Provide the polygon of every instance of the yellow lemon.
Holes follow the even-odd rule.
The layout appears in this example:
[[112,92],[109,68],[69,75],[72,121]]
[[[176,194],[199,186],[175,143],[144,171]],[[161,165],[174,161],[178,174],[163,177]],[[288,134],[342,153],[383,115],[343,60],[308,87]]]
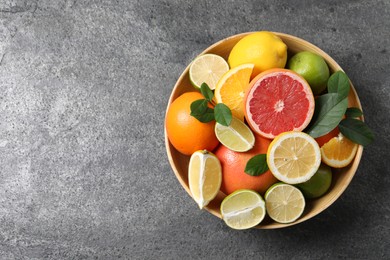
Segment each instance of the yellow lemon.
[[251,63],[255,65],[251,78],[255,77],[259,73],[272,68],[284,68],[287,60],[287,46],[278,36],[271,32],[265,31],[260,31],[248,35],[242,38],[232,49],[229,56],[228,61],[231,69],[245,63]]

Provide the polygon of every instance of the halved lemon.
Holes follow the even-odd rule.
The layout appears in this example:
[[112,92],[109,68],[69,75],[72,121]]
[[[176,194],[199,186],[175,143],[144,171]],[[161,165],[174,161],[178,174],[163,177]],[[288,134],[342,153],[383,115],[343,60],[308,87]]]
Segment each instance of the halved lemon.
[[216,123],[215,128],[215,133],[217,138],[222,144],[228,148],[233,151],[240,152],[244,152],[249,150],[254,147],[255,139],[254,135],[248,126],[243,122],[237,118],[233,117],[231,122],[229,126],[225,126],[218,123]]
[[319,146],[313,137],[303,132],[293,132],[285,132],[277,136],[271,143],[267,152],[267,163],[270,170],[275,177],[281,181],[290,184],[296,184],[308,181],[317,171],[321,163],[321,154]]
[[215,98],[218,103],[223,103],[228,106],[231,110],[233,115],[242,121],[244,121],[244,98],[247,90],[249,86],[250,78],[255,64],[244,64],[231,69],[226,73],[225,73],[218,82],[215,89]]
[[265,203],[263,199],[260,194],[252,190],[245,189],[241,189],[236,191],[229,195],[222,201],[220,209],[224,222],[230,227],[234,229],[239,229],[239,230],[251,228],[259,224],[264,218],[266,214]]
[[215,155],[208,151],[204,150],[200,150],[193,153],[190,158],[188,174],[189,183],[189,187],[192,195],[201,210],[205,206],[212,200],[216,197],[220,189],[222,178],[222,174],[221,165],[219,159]]
[[345,137],[339,132],[338,136],[331,139],[321,147],[321,151],[322,161],[326,164],[332,167],[337,168],[341,168],[346,166],[351,163],[355,156],[359,145],[351,141]]
[[301,191],[297,188],[291,185],[282,183],[277,183],[270,187],[267,191],[265,195],[265,199],[266,209],[268,214],[271,218],[277,222],[282,223],[289,223],[293,222],[299,218],[302,214],[304,210],[305,206],[305,200],[303,195]]
[[189,77],[191,82],[196,88],[200,88],[202,83],[206,83],[210,89],[214,90],[217,83],[222,76],[229,70],[229,66],[226,60],[220,56],[213,54],[205,54],[197,57],[191,64],[189,70]]

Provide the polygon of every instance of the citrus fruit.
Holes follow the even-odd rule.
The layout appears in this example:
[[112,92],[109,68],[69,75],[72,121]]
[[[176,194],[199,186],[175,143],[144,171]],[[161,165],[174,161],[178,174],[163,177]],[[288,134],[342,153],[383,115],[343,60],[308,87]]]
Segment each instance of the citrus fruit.
[[243,64],[230,70],[221,77],[216,86],[215,91],[215,98],[218,103],[223,103],[229,107],[233,115],[234,116],[243,121],[244,119],[244,106],[243,101],[245,93],[248,88],[250,80],[250,76],[252,72],[254,64]]
[[283,132],[290,131],[302,131],[309,123],[313,115],[315,103],[313,95],[309,85],[303,78],[291,70],[281,69],[272,69],[264,72],[255,77],[251,82],[245,98],[245,116],[248,124],[254,132],[271,139]]
[[338,127],[337,127],[333,129],[333,130],[326,134],[322,136],[315,138],[315,139],[319,145],[321,147],[331,139],[334,137],[338,136],[338,135],[340,132]]
[[255,135],[255,140],[254,147],[250,150],[246,152],[235,152],[222,145],[219,146],[215,151],[216,156],[219,158],[222,168],[222,179],[221,190],[226,194],[230,194],[235,191],[241,189],[249,189],[254,190],[262,194],[273,184],[278,181],[269,170],[258,176],[252,176],[244,172],[247,163],[253,156],[266,153],[271,140]]
[[308,51],[304,51],[296,54],[288,61],[287,67],[302,76],[310,85],[312,90],[315,95],[319,94],[325,90],[330,74],[328,66],[323,57],[317,54]]
[[221,165],[218,159],[215,155],[210,152],[206,150],[201,150],[193,153],[190,159],[188,173],[189,188],[194,199],[197,203],[201,210],[205,206],[212,200],[216,197],[220,189],[221,181],[222,177],[221,170]]
[[286,132],[279,135],[273,140],[269,146],[267,153],[267,163],[270,170],[275,177],[281,181],[290,184],[298,184],[309,180],[319,168],[321,161],[321,154],[320,149],[316,141],[306,133],[290,131],[292,132]]
[[346,166],[351,163],[355,156],[357,151],[358,145],[345,137],[341,133],[336,137],[334,137],[329,141],[321,147],[321,153],[322,161],[326,164],[332,167],[337,168],[341,168]]
[[186,155],[190,155],[198,150],[205,149],[212,151],[219,143],[219,142],[215,135],[214,131],[215,121],[207,123],[203,123],[199,121],[194,117],[190,115],[190,106],[193,101],[205,98],[198,92],[188,92],[183,94],[173,101],[167,111],[165,125],[168,138],[171,144],[180,152]]
[[293,222],[299,218],[302,214],[304,210],[305,206],[305,199],[301,191],[297,188],[291,185],[283,183],[277,183],[269,188],[265,195],[265,199],[266,209],[268,214],[271,218],[277,222],[282,223],[289,223]]
[[232,228],[240,230],[245,229],[251,228],[257,225],[264,219],[266,212],[265,203],[261,195],[256,192],[251,190],[247,190],[243,189],[235,192],[226,197],[222,202],[220,207],[222,218],[227,225]]
[[217,55],[213,54],[205,54],[197,57],[191,64],[189,70],[189,76],[190,80],[194,87],[199,89],[202,83],[206,83],[210,89],[214,90],[217,83],[221,76],[229,70],[229,66],[225,59]]
[[242,64],[251,63],[255,65],[252,74],[252,78],[264,71],[273,68],[284,68],[287,60],[287,46],[278,36],[271,32],[265,31],[252,33],[244,37],[236,43],[232,49],[228,58],[228,62],[231,68],[234,68]]
[[322,195],[326,193],[330,186],[332,181],[332,171],[330,167],[324,164],[321,164],[319,168],[315,174],[307,181],[296,185],[302,192],[305,197],[310,199],[315,198],[321,197]]
[[240,152],[244,152],[249,150],[253,147],[255,142],[255,138],[252,132],[248,126],[243,122],[237,118],[233,117],[231,122],[229,126],[225,126],[216,122],[215,129],[215,133],[218,140],[225,146],[230,149],[234,151]]

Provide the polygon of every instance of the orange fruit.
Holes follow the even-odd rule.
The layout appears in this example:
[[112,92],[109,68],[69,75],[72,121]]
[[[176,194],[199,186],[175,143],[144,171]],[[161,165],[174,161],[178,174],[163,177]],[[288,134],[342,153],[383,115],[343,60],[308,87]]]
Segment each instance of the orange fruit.
[[341,168],[346,166],[351,163],[355,156],[359,145],[351,141],[345,137],[341,133],[336,137],[334,137],[320,148],[321,152],[322,161],[329,166],[336,168]]
[[319,145],[321,147],[331,139],[334,137],[336,137],[340,132],[338,128],[338,127],[334,128],[333,130],[326,134],[317,138],[315,138],[315,139]]
[[254,66],[253,64],[244,64],[231,69],[222,76],[218,82],[215,89],[215,98],[218,103],[223,103],[230,108],[233,115],[242,121],[244,121],[244,105],[243,101],[245,96],[245,93],[249,87],[250,77],[253,70]]
[[262,194],[273,184],[278,181],[269,170],[258,176],[252,176],[244,172],[247,163],[249,159],[258,154],[265,154],[271,141],[255,134],[255,143],[253,148],[247,152],[235,152],[222,145],[219,146],[215,152],[215,154],[220,160],[222,168],[222,179],[221,190],[227,195],[239,189],[248,189],[256,191]]
[[215,120],[207,123],[203,123],[199,121],[194,117],[190,115],[191,111],[190,106],[193,101],[205,98],[198,92],[188,92],[183,94],[173,101],[168,110],[166,115],[166,119],[165,123],[167,135],[170,142],[178,151],[186,155],[191,155],[196,151],[205,149],[211,151],[219,144],[219,142],[215,135],[214,129],[215,125]]
[[283,132],[292,131],[302,131],[309,124],[314,112],[315,100],[311,88],[304,78],[291,70],[283,69],[272,69],[262,72],[252,80],[246,95],[244,103],[245,107],[245,116],[248,124],[254,132],[264,137],[271,139]]

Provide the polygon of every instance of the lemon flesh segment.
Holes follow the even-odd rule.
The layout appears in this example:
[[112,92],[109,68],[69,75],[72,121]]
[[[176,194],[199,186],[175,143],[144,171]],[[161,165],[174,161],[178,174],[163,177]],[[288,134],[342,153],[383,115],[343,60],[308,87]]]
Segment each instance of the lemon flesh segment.
[[231,150],[238,152],[244,152],[249,150],[254,147],[255,139],[254,135],[248,126],[240,120],[234,117],[233,117],[230,125],[226,126],[216,123],[215,128],[215,133],[218,140],[225,146]]
[[320,149],[316,141],[312,137],[305,133],[301,132],[285,132],[276,137],[270,144],[267,154],[267,162],[270,170],[275,177],[281,181],[290,184],[298,184],[309,180],[315,173],[318,169],[321,163],[321,154]]
[[194,199],[198,205],[200,209],[208,205],[209,202],[215,198],[218,193],[220,189],[222,178],[222,172],[221,165],[219,159],[215,155],[210,152],[206,151],[198,151],[193,153],[190,159],[189,166],[188,176],[189,182],[189,187],[192,195]]
[[202,83],[206,83],[210,89],[214,90],[217,83],[222,76],[229,70],[229,66],[226,60],[220,56],[213,54],[205,54],[198,57],[192,62],[190,66],[189,73],[190,80],[194,87],[200,88]]
[[222,217],[225,223],[231,228],[240,230],[244,229],[248,229],[258,225],[264,218],[266,214],[265,203],[261,195],[254,191],[250,190],[239,190],[234,192],[225,198],[221,204],[221,211]]
[[265,199],[266,209],[268,214],[271,218],[277,222],[282,223],[289,223],[293,222],[299,218],[302,214],[304,210],[305,206],[305,200],[303,195],[301,191],[297,188],[291,185],[287,184],[279,184],[274,185],[266,192]]

